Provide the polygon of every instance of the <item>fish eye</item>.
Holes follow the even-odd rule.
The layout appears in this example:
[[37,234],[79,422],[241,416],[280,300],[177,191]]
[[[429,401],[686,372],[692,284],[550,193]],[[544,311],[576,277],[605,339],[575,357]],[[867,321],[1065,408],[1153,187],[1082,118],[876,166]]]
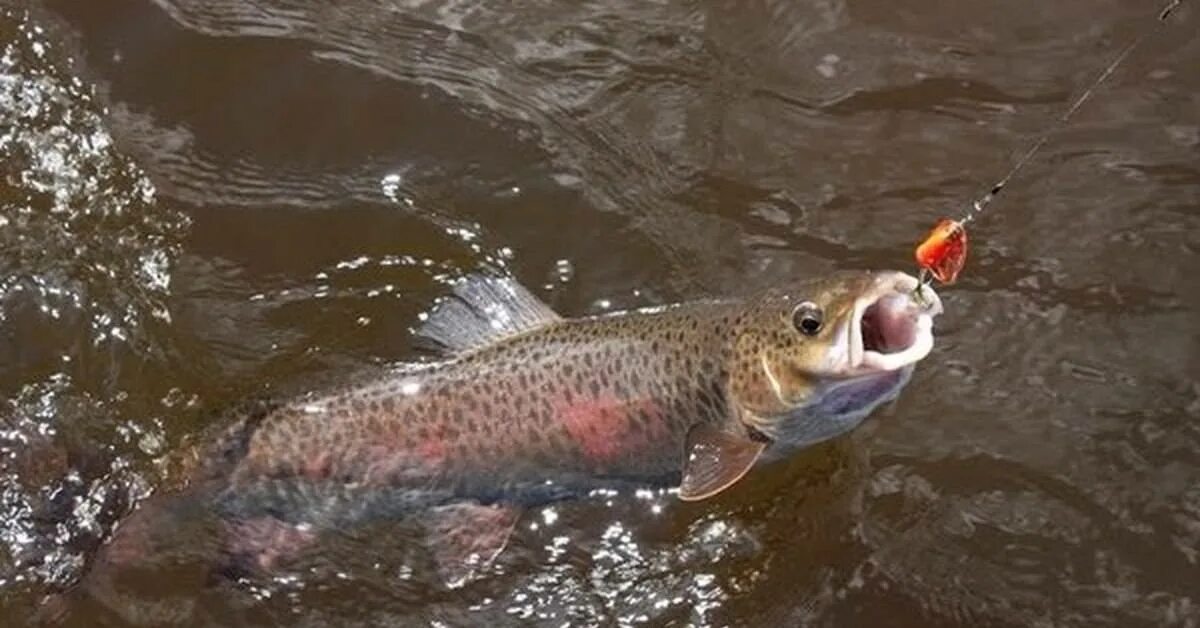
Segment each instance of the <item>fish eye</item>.
[[797,330],[806,335],[811,336],[815,335],[821,330],[823,323],[823,312],[815,303],[807,301],[800,304],[793,310],[792,317],[793,324]]

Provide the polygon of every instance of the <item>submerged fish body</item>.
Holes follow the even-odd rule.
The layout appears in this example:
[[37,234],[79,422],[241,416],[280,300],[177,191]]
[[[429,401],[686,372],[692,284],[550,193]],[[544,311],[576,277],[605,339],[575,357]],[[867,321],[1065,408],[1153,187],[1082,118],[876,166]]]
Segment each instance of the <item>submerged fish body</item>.
[[917,281],[904,273],[843,273],[740,300],[714,300],[580,319],[562,319],[510,280],[471,277],[435,310],[419,334],[443,347],[444,358],[429,363],[399,366],[370,380],[330,392],[309,395],[256,413],[214,446],[203,492],[228,534],[227,549],[265,567],[285,552],[276,545],[302,545],[321,531],[373,517],[410,517],[428,529],[431,548],[449,582],[461,578],[466,567],[497,555],[523,507],[578,495],[599,487],[678,486],[681,499],[703,499],[733,484],[758,462],[851,430],[874,408],[896,396],[932,345],[932,319],[942,307],[931,291],[919,302],[910,298]]

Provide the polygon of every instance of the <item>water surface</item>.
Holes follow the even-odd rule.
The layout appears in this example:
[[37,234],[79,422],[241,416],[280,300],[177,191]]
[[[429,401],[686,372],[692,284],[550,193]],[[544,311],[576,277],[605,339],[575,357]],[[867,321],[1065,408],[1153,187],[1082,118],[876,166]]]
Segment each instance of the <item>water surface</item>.
[[[0,11],[0,617],[18,626],[48,595],[72,583],[117,522],[144,498],[181,480],[173,455],[223,419],[222,410],[243,396],[412,356],[410,329],[455,276],[480,268],[504,268],[568,316],[733,293],[844,268],[909,268],[912,245],[936,219],[980,195],[1152,16],[1152,4],[1104,0],[933,3],[862,0],[802,2],[472,2],[404,0],[6,0]],[[454,592],[437,587],[404,531],[386,525],[333,538],[271,577],[215,582],[167,568],[157,580],[158,599],[98,602],[72,619],[81,625],[635,625],[1200,626],[1200,297],[1200,32],[1197,8],[1185,3],[1020,174],[972,231],[973,256],[960,283],[944,291],[939,344],[900,400],[853,434],[756,473],[716,500],[684,505],[663,494],[604,495],[527,514],[510,549],[485,578]]]

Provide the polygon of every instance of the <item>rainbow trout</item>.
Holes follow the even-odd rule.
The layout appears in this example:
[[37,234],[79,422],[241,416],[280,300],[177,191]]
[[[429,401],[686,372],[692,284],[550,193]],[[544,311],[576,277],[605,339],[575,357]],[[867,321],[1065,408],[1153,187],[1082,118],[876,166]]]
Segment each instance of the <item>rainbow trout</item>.
[[[932,325],[942,306],[932,289],[913,299],[917,279],[899,272],[846,272],[740,299],[702,301],[578,319],[562,319],[512,280],[470,276],[439,304],[416,333],[440,346],[444,357],[428,363],[403,365],[343,389],[311,394],[250,414],[213,447],[184,497],[192,510],[172,507],[178,520],[200,509],[218,517],[223,551],[264,569],[321,534],[375,518],[409,518],[428,531],[428,545],[447,582],[461,581],[472,568],[499,554],[524,507],[581,495],[598,488],[675,487],[682,500],[703,500],[731,487],[757,463],[848,432],[881,404],[894,398],[933,346]],[[154,528],[154,497],[119,528],[100,559],[120,563],[145,555],[136,538]]]

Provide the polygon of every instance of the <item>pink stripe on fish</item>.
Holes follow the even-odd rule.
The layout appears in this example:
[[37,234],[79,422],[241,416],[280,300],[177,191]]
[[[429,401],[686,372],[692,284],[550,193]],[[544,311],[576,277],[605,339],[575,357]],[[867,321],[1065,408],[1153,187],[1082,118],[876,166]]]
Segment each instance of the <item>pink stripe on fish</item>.
[[[657,432],[657,420],[661,415],[661,408],[654,400],[622,400],[613,396],[606,396],[596,399],[578,401],[568,404],[564,403],[555,408],[570,437],[578,444],[590,461],[605,463],[611,462],[643,446],[652,432]],[[646,415],[652,425],[645,425],[645,433],[638,430],[640,415]]]
[[421,458],[429,467],[436,468],[442,466],[447,456],[447,449],[446,442],[439,433],[421,442],[418,446],[416,451]]

